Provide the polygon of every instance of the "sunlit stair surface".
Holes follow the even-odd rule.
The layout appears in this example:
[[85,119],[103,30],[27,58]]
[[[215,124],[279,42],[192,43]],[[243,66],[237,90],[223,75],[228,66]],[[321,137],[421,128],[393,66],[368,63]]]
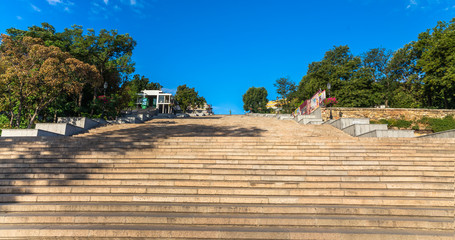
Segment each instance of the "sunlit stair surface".
[[303,125],[292,121],[250,116],[213,116],[196,118],[154,119],[141,124],[120,124],[96,128],[73,137],[61,138],[0,138],[0,239],[263,239],[454,239],[454,185],[455,139],[411,138],[355,138],[330,125]]

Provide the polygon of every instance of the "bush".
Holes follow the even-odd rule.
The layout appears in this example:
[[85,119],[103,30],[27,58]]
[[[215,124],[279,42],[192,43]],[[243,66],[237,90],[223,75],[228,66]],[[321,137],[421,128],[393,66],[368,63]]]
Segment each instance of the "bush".
[[395,127],[401,129],[409,129],[411,126],[413,122],[412,121],[408,121],[403,119],[380,119],[379,121],[375,121],[375,123],[383,124],[387,124],[389,128]]
[[1,129],[11,128],[10,127],[9,122],[10,118],[9,120],[8,116],[1,114],[0,115],[0,136],[1,134]]
[[380,119],[378,122],[381,124],[385,124],[390,125],[389,121],[386,119]]
[[404,119],[401,119],[394,121],[393,127],[394,126],[400,129],[407,129],[411,127],[412,123],[412,121],[402,120]]
[[448,130],[455,129],[455,119],[450,115],[447,116],[441,119],[436,119],[430,118],[428,121],[431,128],[434,132],[439,132]]

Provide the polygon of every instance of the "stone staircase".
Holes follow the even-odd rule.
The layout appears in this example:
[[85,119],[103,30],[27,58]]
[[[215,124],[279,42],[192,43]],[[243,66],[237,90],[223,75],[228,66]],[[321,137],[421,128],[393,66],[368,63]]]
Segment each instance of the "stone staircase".
[[455,139],[443,139],[395,138],[391,139],[355,138],[329,125],[300,125],[293,121],[241,116],[212,117],[179,119],[155,119],[144,124],[114,125],[93,129],[86,133],[66,138],[0,139],[0,238],[119,239],[133,238],[182,239],[454,239],[454,187]]

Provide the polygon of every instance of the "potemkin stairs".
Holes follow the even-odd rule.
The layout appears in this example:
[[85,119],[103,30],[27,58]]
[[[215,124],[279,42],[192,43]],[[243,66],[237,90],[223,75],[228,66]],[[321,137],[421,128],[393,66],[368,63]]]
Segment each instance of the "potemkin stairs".
[[455,139],[378,138],[354,138],[329,125],[300,125],[292,121],[242,116],[218,116],[214,117],[165,120],[157,119],[141,124],[115,125],[94,129],[85,134],[74,137],[56,137],[25,139],[0,139],[0,238],[46,238],[57,237],[65,239],[128,238],[195,239],[426,239],[454,239],[454,193]]

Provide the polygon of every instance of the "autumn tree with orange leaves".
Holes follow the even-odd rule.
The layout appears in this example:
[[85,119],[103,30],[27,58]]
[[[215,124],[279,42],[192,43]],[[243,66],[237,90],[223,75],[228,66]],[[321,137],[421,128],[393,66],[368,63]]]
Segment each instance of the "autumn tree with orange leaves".
[[11,118],[11,125],[14,127],[20,127],[21,122],[26,121],[29,129],[32,127],[39,113],[55,100],[62,94],[79,94],[86,82],[102,82],[100,74],[96,67],[83,62],[74,58],[68,53],[55,46],[45,46],[42,39],[25,36],[19,39],[14,39],[7,35],[1,35],[0,68],[0,84],[2,87],[0,90],[0,104],[9,114]]

